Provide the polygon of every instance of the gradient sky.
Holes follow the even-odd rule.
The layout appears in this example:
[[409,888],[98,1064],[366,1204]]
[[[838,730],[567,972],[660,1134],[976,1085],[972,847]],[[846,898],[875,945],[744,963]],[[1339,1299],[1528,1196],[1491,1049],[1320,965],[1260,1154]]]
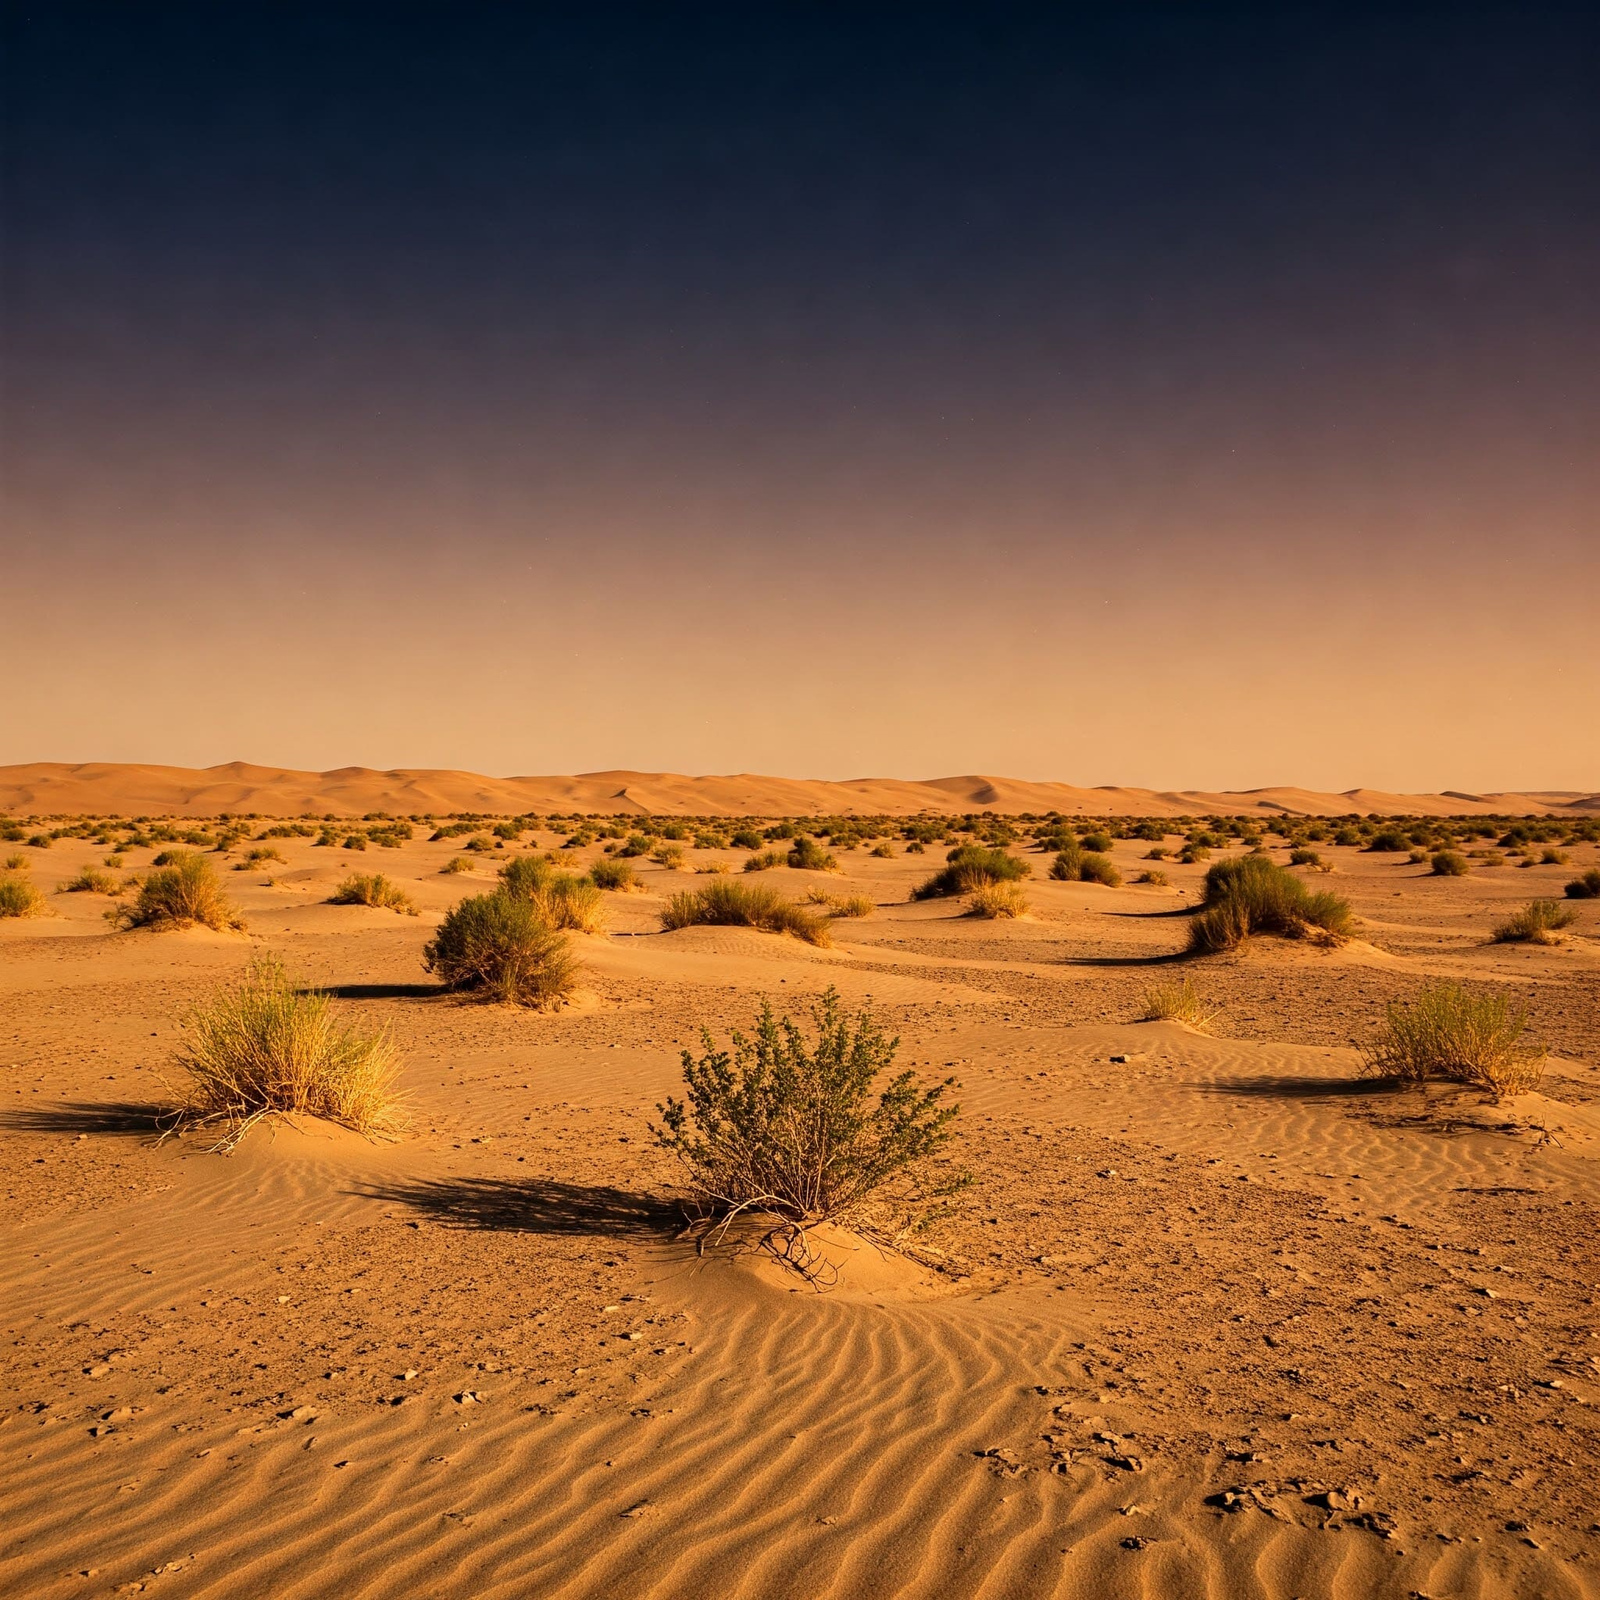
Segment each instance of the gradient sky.
[[7,6],[4,38],[0,759],[454,766],[507,775],[625,767],[831,777],[966,772],[1169,787],[1600,788],[1600,23],[1591,9],[1042,8],[139,4]]

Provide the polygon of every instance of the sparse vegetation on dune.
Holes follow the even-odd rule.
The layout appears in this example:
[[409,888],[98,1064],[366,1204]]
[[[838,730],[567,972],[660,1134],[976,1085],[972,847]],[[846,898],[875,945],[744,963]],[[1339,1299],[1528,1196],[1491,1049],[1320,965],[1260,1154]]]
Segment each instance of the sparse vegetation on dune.
[[379,874],[351,874],[336,889],[329,899],[330,904],[353,904],[389,910],[413,916],[419,914],[411,896],[384,875]]
[[1290,866],[1301,866],[1319,868],[1323,865],[1322,858],[1316,850],[1308,847],[1296,847],[1290,850],[1289,862]]
[[776,850],[766,850],[747,857],[742,866],[742,871],[750,873],[768,870],[784,864],[786,857],[786,853]]
[[1600,868],[1593,868],[1565,885],[1564,893],[1568,898],[1577,899],[1600,898]]
[[474,869],[474,864],[467,858],[463,856],[454,856],[440,868],[441,875],[449,875],[469,872]]
[[1546,1054],[1543,1049],[1525,1041],[1526,1011],[1502,995],[1473,992],[1451,981],[1427,985],[1412,1003],[1390,1002],[1382,1037],[1362,1051],[1362,1070],[1366,1075],[1419,1083],[1432,1079],[1461,1082],[1482,1087],[1498,1098],[1535,1088],[1542,1076]]
[[[794,1231],[827,1218],[850,1220],[896,1179],[915,1181],[922,1162],[950,1138],[959,1107],[946,1101],[954,1080],[926,1087],[909,1071],[891,1074],[899,1040],[886,1037],[865,1010],[853,1022],[843,1015],[837,993],[831,987],[813,1009],[811,1038],[788,1017],[780,1019],[765,1005],[751,1037],[734,1032],[730,1049],[719,1049],[709,1031],[702,1031],[703,1053],[682,1052],[685,1100],[670,1097],[658,1108],[662,1123],[653,1130],[660,1144],[681,1162],[690,1190],[709,1220],[725,1220],[747,1210],[775,1217]],[[785,1255],[804,1272],[810,1263],[802,1232],[790,1234]]]
[[1497,943],[1519,942],[1547,945],[1558,943],[1557,934],[1576,920],[1574,911],[1551,899],[1537,899],[1492,930],[1491,941]]
[[1164,871],[1157,869],[1149,869],[1139,873],[1134,883],[1158,886],[1169,886],[1168,876]]
[[121,881],[113,877],[107,872],[90,866],[83,869],[73,878],[61,883],[58,887],[58,892],[65,893],[89,892],[114,896],[120,893],[124,886]]
[[791,934],[808,943],[824,946],[830,942],[825,918],[790,900],[766,885],[747,885],[731,879],[673,895],[660,914],[662,929],[669,931],[697,925],[746,926],[767,932]]
[[555,1009],[569,999],[576,986],[576,966],[565,934],[551,927],[537,906],[530,900],[501,891],[465,899],[452,908],[424,952],[425,965],[449,988],[533,1009]]
[[163,852],[166,864],[155,867],[143,880],[133,901],[107,914],[127,927],[180,928],[198,925],[218,930],[241,929],[245,924],[224,894],[211,863],[193,850]]
[[370,1135],[392,1134],[400,1126],[393,1091],[398,1056],[386,1030],[336,1020],[328,995],[297,988],[276,956],[257,957],[238,986],[219,991],[188,1016],[177,1065],[186,1080],[175,1114],[178,1125],[227,1124],[224,1147],[231,1147],[255,1121],[273,1114],[318,1116]]
[[1207,1031],[1220,1011],[1219,1007],[1213,1006],[1202,1000],[1191,979],[1154,985],[1145,992],[1141,1021],[1179,1021],[1199,1031]]
[[803,870],[830,871],[837,870],[836,858],[826,850],[811,835],[802,835],[796,838],[786,858],[788,867]]
[[1213,953],[1233,948],[1253,934],[1268,933],[1291,938],[1314,936],[1339,939],[1348,935],[1353,921],[1348,901],[1328,893],[1311,893],[1295,876],[1263,855],[1250,855],[1216,863],[1207,871],[1203,905],[1190,924],[1189,948],[1198,953]]
[[1466,876],[1470,869],[1468,859],[1458,851],[1450,850],[1439,850],[1430,857],[1430,867],[1432,874],[1440,876]]

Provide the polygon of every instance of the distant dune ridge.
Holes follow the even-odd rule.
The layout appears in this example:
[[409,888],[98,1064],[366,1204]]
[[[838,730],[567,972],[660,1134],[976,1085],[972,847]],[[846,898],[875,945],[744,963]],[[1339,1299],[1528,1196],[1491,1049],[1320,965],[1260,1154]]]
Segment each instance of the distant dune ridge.
[[0,766],[0,813],[212,816],[220,812],[253,812],[264,815],[462,812],[753,815],[962,813],[975,810],[1092,815],[1278,814],[1331,815],[1377,812],[1433,815],[1600,813],[1600,793],[1556,792],[1393,794],[1361,788],[1334,794],[1286,786],[1222,792],[1079,786],[974,775],[921,780],[869,778],[839,781],[790,779],[743,774],[698,776],[618,770],[574,775],[495,778],[447,769],[341,768],[319,773],[232,762],[202,769],[135,763],[38,763]]

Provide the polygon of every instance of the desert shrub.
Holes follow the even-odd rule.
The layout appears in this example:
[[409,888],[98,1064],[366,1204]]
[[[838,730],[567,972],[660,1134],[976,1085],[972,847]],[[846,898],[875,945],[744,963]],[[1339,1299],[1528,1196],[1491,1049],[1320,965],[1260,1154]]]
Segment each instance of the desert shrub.
[[1541,851],[1540,858],[1540,864],[1559,865],[1565,865],[1569,858],[1565,851],[1547,848]]
[[1052,880],[1063,881],[1079,881],[1082,858],[1082,853],[1073,840],[1058,851],[1049,870],[1049,876]]
[[473,871],[473,863],[464,856],[454,856],[439,869],[442,875],[456,874]]
[[1434,875],[1449,876],[1463,876],[1469,873],[1469,864],[1467,858],[1459,852],[1451,850],[1439,850],[1430,857],[1431,870]]
[[1166,886],[1170,883],[1165,872],[1158,869],[1141,871],[1135,880],[1136,883],[1160,886]]
[[786,853],[776,850],[766,850],[747,857],[742,866],[742,871],[749,873],[771,869],[783,864],[786,859]]
[[880,841],[869,853],[872,858],[889,859],[895,857],[895,851],[892,844],[887,841]]
[[9,872],[27,870],[30,864],[29,858],[19,853],[11,853],[4,861],[4,870]]
[[1210,859],[1211,851],[1207,846],[1188,843],[1180,851],[1177,858],[1183,864],[1194,864]]
[[35,833],[27,838],[26,843],[30,848],[43,849],[50,849],[53,841],[50,835],[42,833]]
[[128,927],[186,927],[198,924],[219,930],[243,928],[243,921],[224,895],[211,863],[193,851],[164,852],[166,865],[155,867],[144,879],[133,902],[108,915]]
[[1592,868],[1577,878],[1567,883],[1564,892],[1568,898],[1579,899],[1600,898],[1600,868]]
[[631,862],[612,859],[604,859],[594,863],[589,872],[590,879],[599,890],[626,890],[634,887],[635,877]]
[[1143,859],[1157,861],[1166,859],[1169,853],[1163,846],[1157,845],[1146,852]]
[[660,913],[662,929],[670,931],[696,925],[747,926],[768,932],[792,934],[810,944],[825,945],[830,942],[825,918],[787,899],[767,885],[745,885],[735,880],[720,880],[701,889],[674,894]]
[[652,847],[651,839],[639,834],[634,834],[628,837],[617,853],[621,858],[631,858],[648,855]]
[[396,1051],[386,1030],[341,1023],[332,1015],[329,996],[297,987],[277,958],[266,954],[252,962],[241,984],[216,993],[184,1019],[186,1037],[176,1062],[186,1081],[177,1114],[181,1124],[229,1123],[226,1147],[235,1143],[253,1122],[270,1115],[312,1115],[335,1121],[369,1135],[392,1134],[399,1124],[392,1088],[397,1066]]
[[1348,934],[1352,919],[1348,903],[1337,895],[1309,892],[1299,880],[1265,856],[1251,855],[1216,863],[1207,871],[1203,907],[1190,924],[1190,949],[1205,954],[1230,949],[1258,931],[1287,937],[1303,937],[1317,932],[1337,938]]
[[534,1009],[553,1009],[569,998],[576,984],[576,969],[565,934],[551,927],[533,902],[499,891],[462,900],[449,912],[423,953],[427,970],[437,973],[447,987]]
[[730,843],[732,847],[752,851],[759,851],[765,842],[761,832],[751,827],[742,827],[731,834]]
[[553,874],[553,867],[541,857],[529,855],[515,858],[503,864],[498,873],[503,891],[517,898],[532,899],[550,880]]
[[830,988],[813,1009],[811,1039],[788,1017],[779,1020],[765,1004],[752,1037],[733,1032],[730,1050],[719,1050],[708,1030],[702,1032],[703,1054],[682,1053],[685,1099],[667,1098],[654,1136],[685,1166],[689,1186],[706,1212],[723,1218],[747,1209],[773,1215],[794,1227],[829,1218],[848,1219],[895,1178],[914,1178],[923,1161],[950,1138],[958,1107],[944,1102],[953,1079],[928,1088],[907,1071],[891,1075],[899,1040],[886,1038],[866,1010],[852,1022],[842,1014],[837,992]]
[[268,845],[254,847],[246,853],[243,859],[237,866],[236,870],[248,870],[259,866],[267,862],[281,862],[285,859],[275,846]]
[[679,870],[683,865],[685,854],[683,848],[677,844],[664,844],[655,848],[651,854],[651,859],[669,870]]
[[1018,880],[1028,875],[1031,870],[1028,864],[1008,854],[1005,850],[977,845],[962,845],[948,852],[946,867],[913,890],[912,898],[916,900],[973,892],[984,884]]
[[974,887],[967,899],[967,914],[986,919],[1015,918],[1029,911],[1029,903],[1019,883],[1009,880],[995,882],[983,882]]
[[1547,945],[1557,943],[1556,934],[1575,920],[1575,912],[1552,899],[1537,899],[1492,930],[1491,938],[1494,943],[1521,942]]
[[357,904],[415,916],[419,913],[409,894],[382,874],[351,874],[337,888],[328,901],[332,904]]
[[1119,886],[1122,882],[1121,874],[1109,856],[1089,850],[1082,855],[1079,866],[1079,881],[1096,883],[1110,887]]
[[58,892],[66,893],[87,892],[114,895],[121,893],[123,885],[108,873],[91,866],[86,867],[73,878],[58,885]]
[[1090,852],[1103,853],[1110,850],[1112,841],[1104,831],[1096,830],[1080,835],[1078,842],[1081,850]]
[[1289,860],[1291,866],[1304,866],[1317,867],[1322,865],[1322,858],[1316,850],[1306,847],[1296,847],[1291,850]]
[[1391,1002],[1387,1008],[1384,1032],[1377,1041],[1362,1050],[1362,1070],[1366,1075],[1420,1082],[1435,1078],[1478,1085],[1498,1097],[1534,1088],[1543,1074],[1545,1051],[1524,1041],[1527,1014],[1522,1006],[1513,1007],[1504,995],[1476,993],[1450,981],[1427,985],[1412,1003]]
[[1376,833],[1366,845],[1367,851],[1392,853],[1404,851],[1409,847],[1410,841],[1407,835],[1398,829],[1389,828]]
[[851,919],[863,918],[871,915],[876,908],[872,899],[863,893],[838,897],[833,901],[831,909],[836,916]]
[[1178,1021],[1201,1031],[1206,1031],[1221,1009],[1208,1004],[1201,999],[1190,978],[1182,981],[1154,985],[1145,991],[1141,1021]]
[[587,876],[563,873],[553,875],[532,894],[532,902],[552,928],[587,933],[599,933],[605,930],[606,918],[601,890]]
[[44,896],[30,880],[9,873],[0,877],[0,918],[20,918],[44,915],[47,910],[47,904]]
[[800,835],[795,840],[786,858],[788,867],[801,870],[833,871],[837,866],[835,857],[821,847],[815,838],[808,835]]
[[719,875],[726,874],[729,870],[729,864],[725,861],[718,859],[695,864],[695,872],[700,875]]

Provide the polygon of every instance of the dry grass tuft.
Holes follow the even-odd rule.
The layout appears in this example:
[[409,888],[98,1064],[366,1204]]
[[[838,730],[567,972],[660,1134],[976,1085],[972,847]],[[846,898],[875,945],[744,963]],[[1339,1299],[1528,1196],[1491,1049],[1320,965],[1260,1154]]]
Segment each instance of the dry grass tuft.
[[127,927],[180,928],[199,925],[222,931],[244,928],[243,920],[225,896],[210,862],[192,850],[165,852],[167,864],[153,869],[141,884],[135,901],[107,914]]
[[1157,886],[1169,886],[1169,880],[1167,874],[1159,869],[1149,869],[1139,873],[1134,882],[1140,884],[1145,884]]
[[1180,983],[1167,983],[1154,985],[1146,991],[1143,1002],[1142,1021],[1177,1021],[1202,1032],[1208,1031],[1211,1024],[1220,1013],[1221,1008],[1202,1001],[1191,980],[1186,978]]
[[90,892],[114,896],[121,893],[125,885],[105,871],[89,866],[81,870],[77,876],[58,885],[58,892],[65,893]]
[[601,891],[589,877],[557,872],[532,894],[532,903],[552,928],[592,934],[606,931],[607,919]]
[[636,887],[634,870],[630,862],[611,858],[604,858],[595,862],[589,870],[589,877],[597,888],[603,890],[630,890]]
[[1383,1037],[1362,1051],[1363,1074],[1419,1083],[1435,1078],[1481,1086],[1497,1098],[1535,1088],[1543,1074],[1545,1051],[1523,1041],[1527,1013],[1502,995],[1475,993],[1456,983],[1442,982],[1426,986],[1413,1003],[1390,1002]]
[[1492,930],[1491,939],[1494,943],[1522,942],[1548,946],[1559,942],[1558,933],[1575,921],[1575,912],[1554,900],[1537,899]]
[[332,1014],[328,995],[298,989],[276,957],[266,954],[252,962],[241,985],[219,991],[186,1018],[187,1039],[176,1060],[187,1081],[176,1115],[178,1127],[223,1123],[229,1128],[220,1148],[232,1148],[254,1122],[271,1115],[312,1115],[335,1121],[370,1136],[391,1136],[400,1127],[393,1092],[398,1056],[386,1029],[340,1023]]
[[330,898],[330,904],[357,904],[414,916],[419,914],[411,896],[384,875],[380,874],[352,874],[341,883]]
[[789,900],[767,885],[747,885],[735,880],[717,881],[700,889],[674,894],[661,912],[662,929],[670,931],[696,925],[747,926],[768,932],[792,934],[806,942],[825,947],[830,943],[826,919]]
[[967,914],[984,919],[1016,918],[1027,913],[1030,908],[1029,903],[1019,884],[1012,880],[980,884],[971,891],[967,900]]
[[563,933],[551,927],[534,902],[500,891],[463,900],[448,913],[434,940],[424,948],[425,965],[451,989],[477,993],[487,998],[536,1009],[556,1009],[570,997],[576,985],[576,966]]
[[29,879],[7,874],[0,877],[0,918],[21,918],[45,915],[48,909],[45,897]]
[[450,859],[440,870],[441,875],[458,874],[473,871],[474,863],[464,856],[458,855]]

